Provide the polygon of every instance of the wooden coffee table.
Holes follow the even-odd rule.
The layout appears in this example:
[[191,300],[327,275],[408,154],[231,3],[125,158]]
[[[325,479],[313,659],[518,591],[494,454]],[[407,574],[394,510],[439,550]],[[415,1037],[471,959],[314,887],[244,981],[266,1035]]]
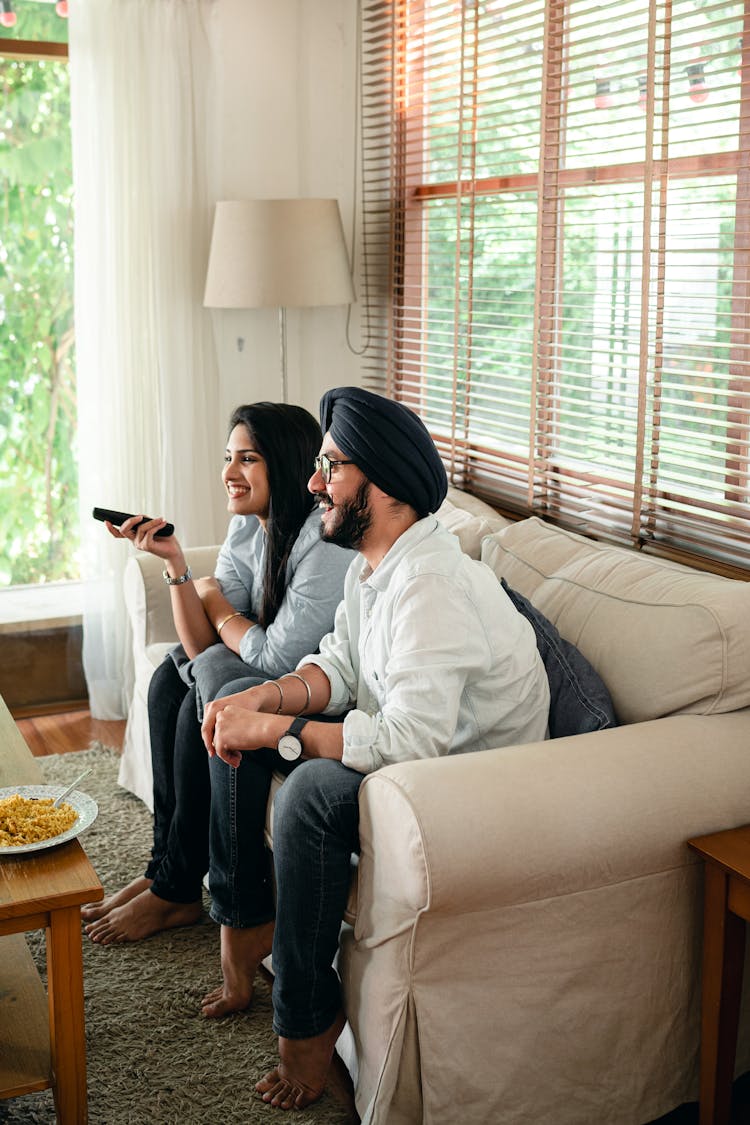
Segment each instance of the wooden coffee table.
[[[0,1099],[52,1088],[59,1125],[83,1125],[88,1120],[82,950],[80,906],[103,898],[103,888],[77,839],[57,847],[0,861]],[[0,787],[40,783],[40,770],[0,697]],[[22,934],[36,929],[46,929],[47,973],[47,996]]]

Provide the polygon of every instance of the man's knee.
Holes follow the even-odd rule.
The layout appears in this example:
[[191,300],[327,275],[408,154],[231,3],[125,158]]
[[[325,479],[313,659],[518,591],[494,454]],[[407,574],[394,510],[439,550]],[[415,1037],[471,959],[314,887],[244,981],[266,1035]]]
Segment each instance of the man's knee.
[[[327,759],[312,759],[302,763],[288,775],[274,799],[274,836],[288,829],[292,832],[301,825],[331,824],[337,821],[347,807],[356,809],[358,790],[364,777],[343,766],[340,762]],[[351,819],[351,811],[345,819]]]
[[310,801],[315,804],[328,789],[328,780],[338,763],[327,759],[311,759],[300,763],[286,778],[275,799],[280,808],[298,808]]

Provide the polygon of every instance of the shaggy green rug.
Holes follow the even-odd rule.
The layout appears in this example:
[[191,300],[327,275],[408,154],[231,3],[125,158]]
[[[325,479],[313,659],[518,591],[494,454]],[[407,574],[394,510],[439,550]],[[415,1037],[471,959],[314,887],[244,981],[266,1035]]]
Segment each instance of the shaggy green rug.
[[[197,925],[160,934],[140,943],[100,947],[83,938],[90,1123],[94,1125],[267,1125],[289,1121],[299,1125],[351,1125],[356,1118],[328,1091],[317,1104],[291,1115],[264,1105],[254,1090],[254,1081],[276,1061],[276,1040],[271,1028],[272,1010],[269,982],[259,973],[250,1011],[221,1020],[204,1020],[199,1013],[200,998],[220,981],[219,929],[206,915]],[[99,745],[82,752],[39,759],[46,783],[70,783],[88,765],[93,771],[79,787],[96,800],[100,812],[94,824],[80,838],[107,894],[143,870],[151,845],[151,815],[141,801],[117,785],[118,754]],[[51,1125],[55,1120],[51,1091],[0,1102],[0,1123],[11,1125]],[[44,934],[40,932],[26,935],[40,971],[44,973]]]

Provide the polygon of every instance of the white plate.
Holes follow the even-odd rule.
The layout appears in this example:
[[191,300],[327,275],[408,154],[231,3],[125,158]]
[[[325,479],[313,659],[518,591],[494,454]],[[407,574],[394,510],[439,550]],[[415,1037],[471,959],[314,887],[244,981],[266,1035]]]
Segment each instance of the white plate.
[[[0,857],[17,856],[45,849],[62,844],[76,837],[93,823],[98,814],[98,806],[92,798],[75,789],[65,799],[64,803],[70,804],[77,813],[77,819],[69,829],[55,836],[29,844],[14,846],[0,846]],[[16,794],[24,798],[48,798],[55,799],[65,790],[65,785],[27,785],[23,786],[0,788],[0,800]]]

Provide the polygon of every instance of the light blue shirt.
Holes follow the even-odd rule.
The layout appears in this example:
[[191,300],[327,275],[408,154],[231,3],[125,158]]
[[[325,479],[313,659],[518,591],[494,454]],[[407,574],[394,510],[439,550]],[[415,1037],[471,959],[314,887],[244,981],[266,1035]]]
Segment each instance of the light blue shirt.
[[[317,505],[305,521],[290,554],[286,570],[286,594],[274,620],[266,630],[257,624],[245,633],[240,645],[240,656],[244,662],[271,678],[276,678],[293,669],[304,654],[317,649],[321,639],[332,627],[337,607],[342,597],[346,572],[356,553],[322,541],[320,537],[321,518]],[[256,516],[233,516],[226,538],[220,550],[214,574],[225,596],[235,609],[256,620],[262,604],[266,543],[266,535]]]
[[549,687],[544,665],[538,653],[533,627],[516,610],[491,568],[464,555],[456,538],[431,515],[413,524],[396,542],[373,572],[362,555],[349,569],[333,631],[321,640],[319,654],[306,657],[297,667],[312,663],[321,667],[332,686],[328,714],[346,714],[343,729],[343,763],[365,774],[396,762],[541,740],[548,736]]

